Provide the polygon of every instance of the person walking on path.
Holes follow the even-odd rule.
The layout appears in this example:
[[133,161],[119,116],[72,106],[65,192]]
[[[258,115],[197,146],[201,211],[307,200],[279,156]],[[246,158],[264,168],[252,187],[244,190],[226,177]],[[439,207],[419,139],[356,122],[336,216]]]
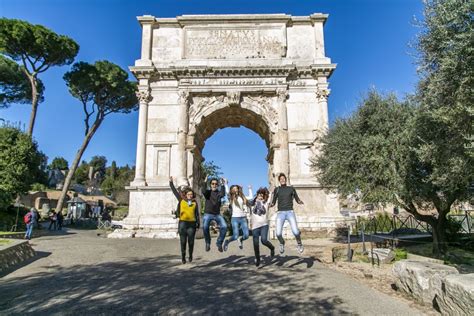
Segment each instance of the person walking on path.
[[180,238],[182,261],[184,265],[186,262],[186,244],[188,244],[189,250],[189,254],[188,258],[189,262],[193,262],[193,253],[195,236],[196,230],[199,226],[200,221],[199,216],[199,209],[198,204],[195,198],[195,195],[191,188],[185,188],[182,195],[178,192],[173,183],[173,177],[169,177],[169,184],[173,193],[178,200],[176,215],[179,218],[178,231]]
[[218,250],[222,253],[223,249],[222,245],[227,231],[227,225],[224,218],[220,213],[221,199],[225,196],[226,192],[225,186],[222,184],[227,184],[227,179],[221,179],[221,188],[222,189],[218,190],[219,181],[215,178],[212,178],[210,182],[210,190],[207,186],[207,181],[208,177],[206,177],[202,192],[205,199],[205,207],[203,219],[203,231],[205,239],[205,250],[209,252],[210,248],[211,238],[209,230],[211,221],[215,221],[219,226],[219,235],[216,242]]
[[62,211],[58,211],[57,216],[57,230],[62,230],[63,225],[63,221],[64,217],[62,213]]
[[57,228],[57,215],[55,211],[53,209],[49,217],[50,219],[50,224],[48,228],[48,230],[51,230],[53,226],[53,230],[56,230]]
[[285,174],[281,173],[277,177],[280,184],[280,186],[274,189],[272,201],[270,207],[273,207],[278,200],[278,205],[276,221],[276,234],[280,244],[279,247],[280,254],[284,254],[284,248],[285,242],[282,236],[282,232],[285,221],[288,220],[290,224],[292,232],[297,241],[297,252],[302,253],[304,249],[302,243],[300,230],[298,229],[296,217],[293,208],[293,199],[295,199],[298,204],[305,204],[300,199],[294,187],[287,185],[287,179]]
[[269,190],[265,187],[259,188],[255,197],[250,203],[251,207],[251,222],[253,241],[254,251],[256,259],[255,260],[255,265],[258,267],[260,264],[260,254],[259,243],[261,238],[261,243],[265,246],[270,249],[270,256],[274,258],[275,249],[272,243],[268,239],[269,228],[268,217],[268,212],[271,198],[270,197]]
[[[235,240],[239,240],[239,248],[243,250],[243,241],[249,238],[249,231],[247,219],[248,207],[248,199],[252,199],[251,187],[249,187],[249,196],[247,197],[243,196],[242,188],[238,185],[232,185],[229,192],[229,209],[232,215],[231,218],[232,231],[232,235],[229,239],[225,240],[223,247],[226,252],[230,243]],[[242,229],[243,235],[240,239],[239,237],[239,230]]]
[[26,228],[25,237],[23,238],[30,240],[32,236],[33,228],[36,221],[36,211],[34,207],[32,207],[28,213],[24,216],[24,223],[26,224]]

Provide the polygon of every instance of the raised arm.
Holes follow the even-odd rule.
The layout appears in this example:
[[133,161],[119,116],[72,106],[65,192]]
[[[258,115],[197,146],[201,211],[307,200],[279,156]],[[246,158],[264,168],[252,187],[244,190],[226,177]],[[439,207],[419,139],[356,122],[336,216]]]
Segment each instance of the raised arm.
[[201,191],[203,195],[206,199],[209,199],[210,197],[210,191],[207,186],[207,182],[208,178],[207,175],[204,181],[203,185],[201,189]]
[[247,200],[251,200],[253,197],[253,192],[252,187],[250,184],[248,187],[248,195],[246,196]]
[[170,177],[169,180],[169,184],[172,191],[175,196],[178,200],[179,201],[181,201],[181,197],[179,193],[175,187],[173,183],[173,177]]
[[275,205],[277,198],[277,192],[278,188],[275,188],[272,195],[273,195],[271,202],[269,206],[269,207],[273,207]]

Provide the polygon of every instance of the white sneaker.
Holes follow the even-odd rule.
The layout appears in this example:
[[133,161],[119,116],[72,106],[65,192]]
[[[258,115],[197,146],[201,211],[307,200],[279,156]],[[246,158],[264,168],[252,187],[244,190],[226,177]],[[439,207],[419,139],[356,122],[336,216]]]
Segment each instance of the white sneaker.
[[303,245],[302,244],[298,244],[296,248],[297,248],[297,250],[301,255],[303,253],[304,249]]
[[283,254],[285,250],[284,244],[279,244],[279,250],[280,254]]

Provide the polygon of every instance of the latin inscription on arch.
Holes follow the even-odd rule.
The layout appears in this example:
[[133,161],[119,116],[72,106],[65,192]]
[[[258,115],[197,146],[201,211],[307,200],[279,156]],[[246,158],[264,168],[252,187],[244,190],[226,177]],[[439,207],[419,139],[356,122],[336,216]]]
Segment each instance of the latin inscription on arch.
[[258,58],[280,58],[285,56],[286,52],[286,40],[284,27],[276,26],[243,26],[239,27],[214,26],[210,27],[185,27],[185,43],[184,58],[195,59],[222,59],[231,58],[235,59]]

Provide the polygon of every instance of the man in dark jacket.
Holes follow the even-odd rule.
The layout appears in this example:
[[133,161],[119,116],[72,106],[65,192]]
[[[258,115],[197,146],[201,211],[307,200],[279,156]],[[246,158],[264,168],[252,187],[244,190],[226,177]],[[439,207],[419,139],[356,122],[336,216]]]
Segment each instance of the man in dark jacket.
[[218,190],[219,181],[215,178],[212,178],[210,182],[210,190],[207,186],[207,176],[202,190],[202,193],[205,199],[205,206],[203,220],[203,228],[206,246],[206,251],[209,251],[210,249],[211,238],[209,230],[210,222],[214,221],[218,224],[219,228],[219,235],[216,244],[220,252],[224,251],[223,250],[222,246],[227,230],[227,226],[225,220],[221,214],[220,215],[221,200],[226,194],[226,192],[224,184],[228,181],[222,178],[221,188]]
[[284,246],[285,242],[282,236],[283,225],[287,219],[290,223],[291,229],[297,241],[297,249],[299,253],[302,253],[304,249],[301,240],[301,234],[298,228],[295,214],[293,208],[293,198],[299,204],[305,204],[300,199],[294,187],[287,185],[287,179],[284,173],[280,173],[278,178],[280,186],[274,189],[272,201],[270,207],[273,207],[278,199],[278,206],[276,222],[276,234],[280,244],[279,250],[282,255],[284,252]]

